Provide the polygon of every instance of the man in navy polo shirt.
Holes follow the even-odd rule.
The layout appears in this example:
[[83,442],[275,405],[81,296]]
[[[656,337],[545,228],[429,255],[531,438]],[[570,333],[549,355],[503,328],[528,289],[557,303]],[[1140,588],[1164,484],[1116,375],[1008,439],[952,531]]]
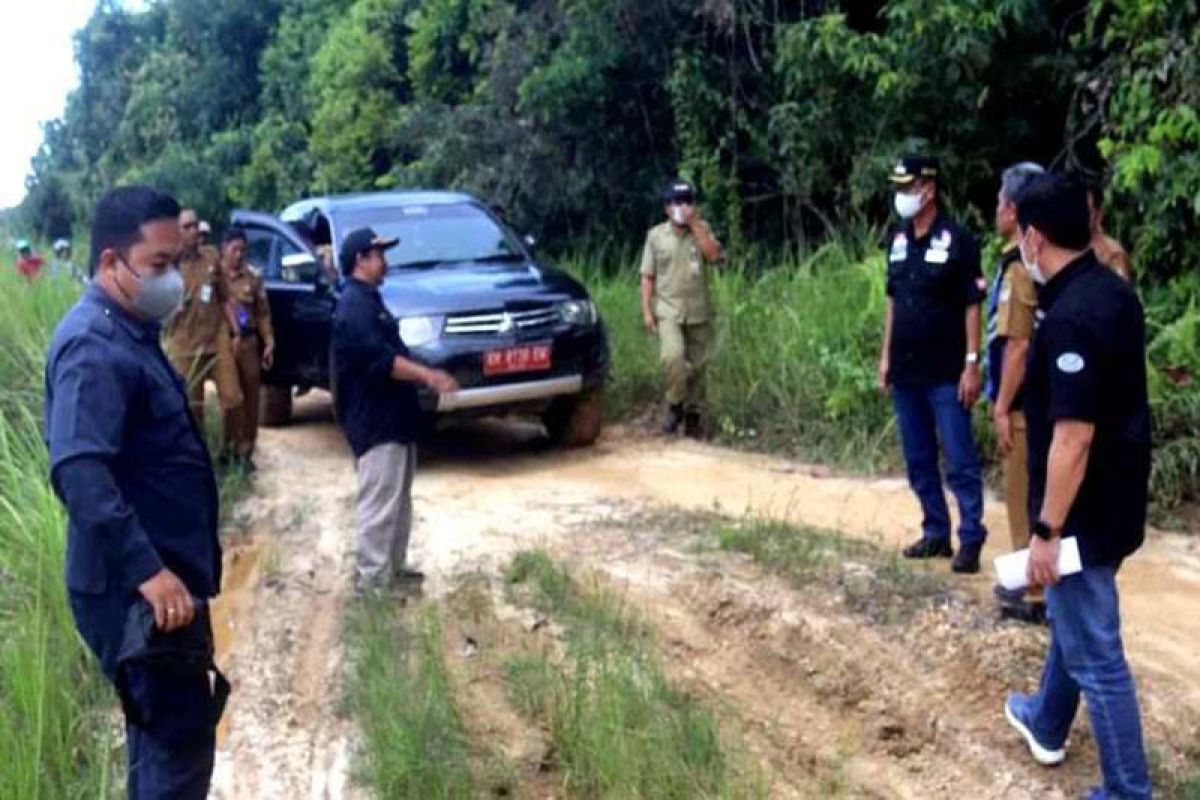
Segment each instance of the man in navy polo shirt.
[[979,557],[987,533],[982,523],[983,506],[982,473],[972,433],[970,409],[979,397],[981,386],[979,362],[981,303],[987,287],[980,268],[980,251],[973,236],[942,213],[938,200],[939,170],[937,159],[909,155],[896,164],[889,179],[896,188],[894,205],[903,222],[891,233],[887,255],[886,310],[884,334],[877,379],[880,390],[891,390],[910,485],[920,501],[923,514],[922,537],[903,551],[905,558],[923,559],[952,556],[950,515],[945,498],[939,464],[939,440],[947,460],[946,480],[958,502],[960,550],[951,567],[957,573],[979,572]]
[[349,277],[334,314],[331,353],[336,388],[335,403],[339,422],[355,456],[358,476],[356,555],[356,587],[360,593],[423,580],[423,574],[408,567],[406,557],[412,515],[411,488],[416,466],[416,443],[422,420],[416,386],[422,384],[441,394],[458,390],[453,376],[415,363],[400,336],[398,319],[387,309],[379,292],[388,268],[383,254],[400,240],[380,237],[370,227],[349,232],[342,245],[340,256],[342,271]]
[[[1151,792],[1135,685],[1123,652],[1115,574],[1122,563],[1143,542],[1151,459],[1143,309],[1133,289],[1115,273],[1101,265],[1091,248],[1085,187],[1056,175],[1037,177],[1016,199],[1022,262],[1035,281],[1040,282],[1039,307],[1044,316],[1034,336],[1027,370],[1025,405],[1028,429],[1030,518],[1035,519],[1030,542],[1029,576],[1031,584],[1044,586],[1052,634],[1038,691],[1032,695],[1010,694],[1004,709],[1007,720],[1019,731],[1039,764],[1057,764],[1065,758],[1065,743],[1082,694],[1086,699],[1104,782],[1089,798],[1149,799]],[[1077,538],[1083,571],[1063,577],[1058,572],[1060,541],[1064,536]]]
[[205,628],[196,634],[212,642],[208,617],[196,609],[219,591],[222,555],[218,539],[218,493],[208,452],[189,408],[186,387],[160,348],[161,323],[178,307],[185,287],[176,265],[182,249],[178,220],[180,209],[174,198],[145,187],[123,187],[106,193],[95,207],[91,237],[91,282],[78,304],[67,313],[53,335],[45,372],[45,432],[53,487],[66,507],[69,519],[65,570],[69,602],[81,636],[99,660],[106,676],[160,712],[155,723],[127,721],[128,797],[138,800],[204,800],[214,764],[215,722],[209,676],[154,667],[126,675],[122,685],[118,664],[131,610],[142,598],[151,606],[157,629],[165,635],[196,624]]

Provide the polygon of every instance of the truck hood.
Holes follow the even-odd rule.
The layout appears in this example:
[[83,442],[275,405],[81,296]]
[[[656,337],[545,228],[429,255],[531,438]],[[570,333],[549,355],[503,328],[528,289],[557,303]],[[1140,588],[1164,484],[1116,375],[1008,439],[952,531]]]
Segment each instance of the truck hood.
[[518,307],[527,303],[542,303],[587,298],[587,292],[579,282],[556,268],[533,261],[500,263],[449,262],[436,267],[390,270],[380,290],[386,305],[396,316],[433,315]]

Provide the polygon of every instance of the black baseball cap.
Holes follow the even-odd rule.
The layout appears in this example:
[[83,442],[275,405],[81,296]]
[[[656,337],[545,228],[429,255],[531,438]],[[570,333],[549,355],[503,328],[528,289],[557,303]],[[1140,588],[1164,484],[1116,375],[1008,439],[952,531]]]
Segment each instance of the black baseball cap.
[[349,233],[343,241],[340,253],[340,261],[343,274],[348,275],[352,272],[358,255],[373,249],[386,250],[395,246],[401,241],[397,238],[385,238],[378,235],[371,227],[357,229]]
[[666,185],[662,191],[662,199],[664,203],[681,202],[692,203],[695,199],[695,188],[688,182],[681,179],[675,179]]
[[937,158],[928,156],[916,155],[905,155],[894,166],[889,176],[889,181],[893,184],[901,186],[908,185],[919,178],[937,181],[939,173],[939,163]]

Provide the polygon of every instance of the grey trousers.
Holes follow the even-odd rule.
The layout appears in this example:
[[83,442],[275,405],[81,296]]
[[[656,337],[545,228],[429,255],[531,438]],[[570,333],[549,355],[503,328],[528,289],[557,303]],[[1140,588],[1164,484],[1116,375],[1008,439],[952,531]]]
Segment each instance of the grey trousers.
[[358,485],[356,551],[356,585],[362,588],[386,585],[404,570],[412,520],[411,491],[416,465],[416,446],[412,444],[388,443],[375,446],[357,460]]

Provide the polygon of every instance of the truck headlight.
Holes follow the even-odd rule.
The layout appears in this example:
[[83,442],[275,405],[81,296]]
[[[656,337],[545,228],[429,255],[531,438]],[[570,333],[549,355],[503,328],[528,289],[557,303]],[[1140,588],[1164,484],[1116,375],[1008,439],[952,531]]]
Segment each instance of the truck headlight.
[[399,334],[405,345],[409,347],[420,347],[437,339],[439,335],[438,318],[427,316],[402,317],[399,322]]
[[598,314],[594,303],[589,300],[569,300],[559,304],[558,308],[561,318],[565,323],[578,326],[587,326],[594,325],[598,319]]

